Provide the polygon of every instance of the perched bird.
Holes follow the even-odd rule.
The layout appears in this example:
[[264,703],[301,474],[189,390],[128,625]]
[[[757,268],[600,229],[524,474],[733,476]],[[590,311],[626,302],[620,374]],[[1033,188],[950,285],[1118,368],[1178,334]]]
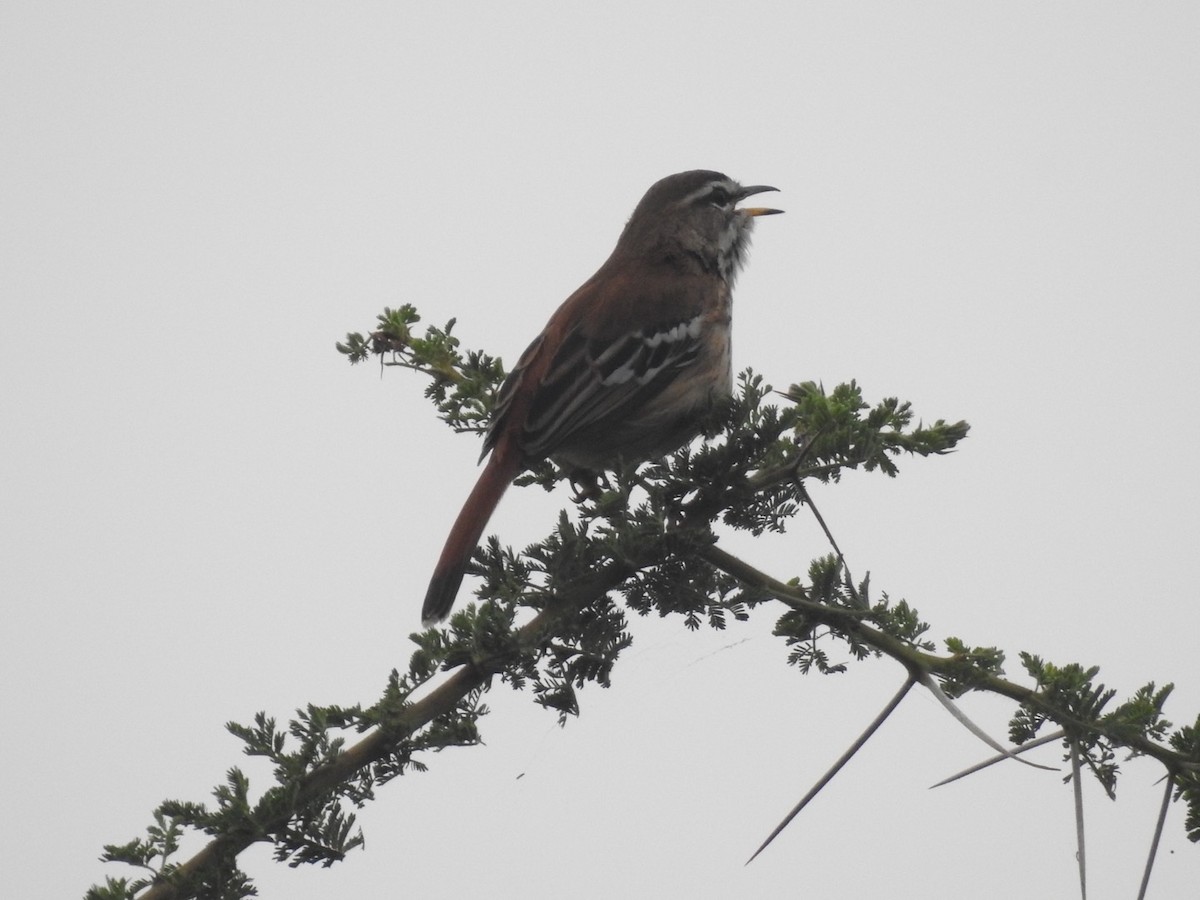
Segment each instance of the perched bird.
[[717,171],[694,170],[668,176],[651,186],[631,215],[606,263],[558,308],[506,378],[499,392],[480,458],[492,454],[450,532],[428,588],[421,616],[427,626],[448,616],[471,555],[506,488],[523,469],[547,457],[567,468],[601,470],[619,461],[631,462],[663,456],[694,437],[713,401],[731,395],[731,290],[746,256],[754,217],[782,212],[767,208],[735,208],[740,200],[775,187],[741,185]]

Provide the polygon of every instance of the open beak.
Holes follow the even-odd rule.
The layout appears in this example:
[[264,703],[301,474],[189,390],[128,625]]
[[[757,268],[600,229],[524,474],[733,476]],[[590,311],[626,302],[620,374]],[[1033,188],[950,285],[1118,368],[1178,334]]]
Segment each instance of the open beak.
[[[750,207],[737,210],[744,215],[753,217],[766,215],[779,214],[783,212],[783,210],[771,208],[759,207]],[[762,185],[742,187],[740,200],[759,193],[778,191],[776,187]]]

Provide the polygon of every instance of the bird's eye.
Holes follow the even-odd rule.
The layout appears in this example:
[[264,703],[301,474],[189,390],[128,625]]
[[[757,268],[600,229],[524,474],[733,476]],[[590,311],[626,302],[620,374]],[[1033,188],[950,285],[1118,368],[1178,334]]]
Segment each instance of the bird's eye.
[[708,195],[708,199],[711,204],[719,208],[723,208],[729,205],[731,201],[731,196],[728,190],[720,186],[714,186]]

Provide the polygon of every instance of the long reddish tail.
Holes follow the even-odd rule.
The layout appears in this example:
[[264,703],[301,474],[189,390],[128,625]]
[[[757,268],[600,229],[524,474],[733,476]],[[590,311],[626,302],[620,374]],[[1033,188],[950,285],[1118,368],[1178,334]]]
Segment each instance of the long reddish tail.
[[452,527],[429,584],[422,609],[422,622],[427,626],[444,619],[449,615],[471,556],[486,526],[505,491],[524,466],[519,453],[511,452],[501,445],[490,458]]

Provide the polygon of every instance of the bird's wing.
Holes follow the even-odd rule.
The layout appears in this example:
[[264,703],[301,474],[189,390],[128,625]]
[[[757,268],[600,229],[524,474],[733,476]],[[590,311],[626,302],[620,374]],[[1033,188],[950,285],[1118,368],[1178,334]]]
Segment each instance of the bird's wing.
[[499,391],[483,450],[486,455],[507,428],[520,428],[519,443],[530,460],[549,456],[576,434],[608,420],[616,422],[648,404],[697,359],[712,323],[709,319],[716,304],[708,292],[712,282],[677,275],[666,279],[600,278],[599,274],[564,302],[541,333],[524,352]]
[[554,362],[538,386],[524,424],[522,445],[531,456],[548,456],[575,434],[607,420],[616,421],[645,407],[677,378],[679,374],[695,360],[701,348],[702,318],[698,316],[653,329],[628,332],[614,341],[590,339],[579,333],[568,335],[561,345]]

